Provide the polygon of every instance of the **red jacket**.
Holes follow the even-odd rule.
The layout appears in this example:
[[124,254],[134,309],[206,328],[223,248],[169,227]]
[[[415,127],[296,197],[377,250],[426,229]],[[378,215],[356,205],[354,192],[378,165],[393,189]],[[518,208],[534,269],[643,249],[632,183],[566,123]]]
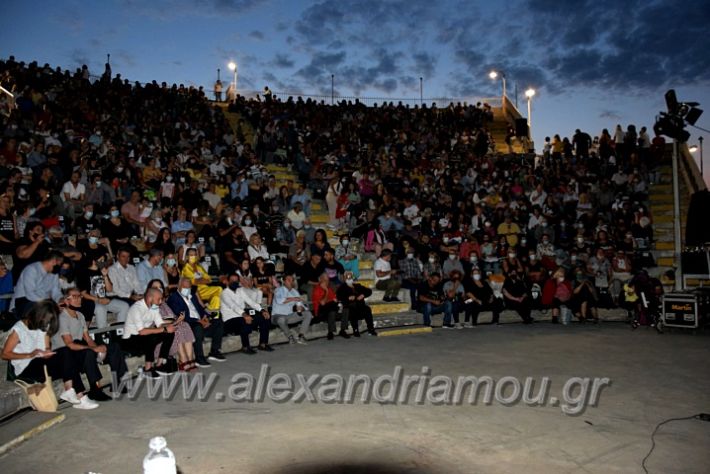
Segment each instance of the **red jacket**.
[[[312,302],[313,312],[315,316],[318,316],[320,302],[323,298],[326,292],[319,284],[313,289],[312,296]],[[331,302],[336,301],[336,296],[335,292],[332,288],[328,288],[327,293],[327,302]]]

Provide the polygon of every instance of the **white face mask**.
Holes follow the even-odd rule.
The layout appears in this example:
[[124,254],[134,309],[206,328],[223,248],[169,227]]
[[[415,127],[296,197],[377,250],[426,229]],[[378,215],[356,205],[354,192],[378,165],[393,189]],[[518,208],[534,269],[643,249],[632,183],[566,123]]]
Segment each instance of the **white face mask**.
[[181,288],[180,291],[181,295],[185,297],[189,297],[191,293],[191,289],[189,288]]
[[478,257],[476,255],[472,255],[471,257],[470,255],[470,262],[472,263],[476,263],[478,261]]
[[448,258],[451,260],[455,260],[456,259],[456,255],[452,254],[450,254]]
[[252,221],[248,219],[244,221],[244,225],[249,226],[251,226],[252,222]]
[[509,253],[508,256],[510,259],[514,259],[516,256],[516,254],[514,253]]
[[348,246],[349,244],[349,240],[346,239],[342,241],[342,245],[344,246]]
[[410,259],[414,259],[414,254],[410,253],[408,255],[407,253],[407,258]]
[[481,275],[479,274],[473,274],[473,279],[477,281],[481,280]]
[[352,279],[346,279],[345,281],[348,286],[352,286],[354,282],[354,280]]
[[436,263],[436,259],[434,257],[430,257],[429,259],[429,263],[433,264]]
[[449,238],[447,237],[445,237],[442,239],[444,244],[448,244],[449,242]]

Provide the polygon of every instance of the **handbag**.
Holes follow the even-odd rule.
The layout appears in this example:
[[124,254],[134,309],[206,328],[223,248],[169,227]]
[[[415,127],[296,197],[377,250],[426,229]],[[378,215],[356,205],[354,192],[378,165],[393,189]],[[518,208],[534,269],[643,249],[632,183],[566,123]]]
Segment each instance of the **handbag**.
[[20,379],[13,380],[15,384],[22,388],[27,395],[30,406],[35,410],[41,412],[56,412],[58,407],[58,402],[53,387],[52,380],[44,366],[45,378],[45,382],[32,384]]

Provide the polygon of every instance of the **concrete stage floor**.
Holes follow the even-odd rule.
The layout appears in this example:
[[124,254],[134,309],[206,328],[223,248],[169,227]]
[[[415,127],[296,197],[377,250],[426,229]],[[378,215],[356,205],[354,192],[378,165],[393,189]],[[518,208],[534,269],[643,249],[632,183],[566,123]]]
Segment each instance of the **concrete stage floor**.
[[[136,400],[113,400],[88,413],[64,407],[65,421],[19,446],[0,460],[3,473],[99,472],[104,474],[140,472],[150,436],[165,435],[183,473],[332,473],[345,472],[470,473],[641,472],[641,461],[651,446],[650,434],[663,419],[710,412],[710,338],[706,332],[696,335],[681,332],[659,335],[646,327],[633,332],[625,324],[554,326],[541,322],[530,327],[514,324],[459,330],[435,330],[432,334],[310,342],[309,346],[279,346],[271,353],[229,355],[227,361],[203,372],[217,372],[220,378],[208,401],[149,400],[145,392]],[[409,405],[296,403],[216,401],[217,392],[226,394],[233,374],[244,371],[258,376],[262,363],[269,363],[273,372],[312,374],[392,374],[399,363],[407,375],[419,374],[423,365],[430,366],[432,375],[505,377],[550,377],[550,396],[560,396],[564,382],[571,377],[609,377],[611,384],[601,390],[598,404],[577,416],[564,415],[559,406],[503,406],[499,402],[440,406],[414,404],[412,395]],[[692,419],[663,425],[656,437],[657,445],[647,464],[651,473],[710,473],[710,423]]]

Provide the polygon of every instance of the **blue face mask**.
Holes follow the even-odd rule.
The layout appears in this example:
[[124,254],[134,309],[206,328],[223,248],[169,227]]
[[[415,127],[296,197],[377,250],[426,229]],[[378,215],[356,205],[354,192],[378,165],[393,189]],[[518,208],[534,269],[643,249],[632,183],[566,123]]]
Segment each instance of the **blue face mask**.
[[180,291],[181,295],[185,297],[189,297],[191,294],[191,289],[189,288],[181,288]]
[[117,210],[112,210],[110,214],[112,218],[113,217],[118,217],[120,214],[121,213]]
[[159,305],[155,304],[152,304],[150,308],[151,310],[155,311],[159,310]]
[[99,240],[98,237],[92,236],[91,236],[88,238],[88,242],[93,245],[97,244]]

